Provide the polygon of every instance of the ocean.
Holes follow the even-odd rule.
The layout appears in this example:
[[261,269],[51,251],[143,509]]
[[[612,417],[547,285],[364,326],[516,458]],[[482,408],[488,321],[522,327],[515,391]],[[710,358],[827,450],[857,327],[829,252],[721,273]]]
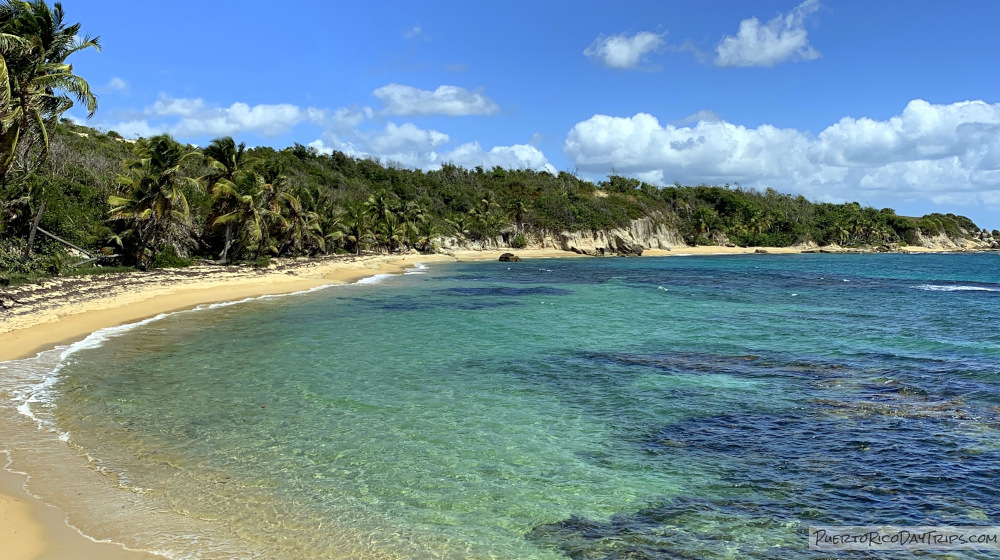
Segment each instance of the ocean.
[[[269,297],[160,316],[139,324],[100,331],[80,343],[0,366],[0,425],[12,428],[0,438],[15,468],[29,472],[84,533],[180,559],[443,558],[546,559],[698,558],[829,558],[831,553],[807,550],[809,525],[1000,526],[1000,254],[830,255],[803,254],[649,258],[559,259],[421,265],[402,274],[283,297]],[[987,558],[987,552],[948,551],[946,558]]]

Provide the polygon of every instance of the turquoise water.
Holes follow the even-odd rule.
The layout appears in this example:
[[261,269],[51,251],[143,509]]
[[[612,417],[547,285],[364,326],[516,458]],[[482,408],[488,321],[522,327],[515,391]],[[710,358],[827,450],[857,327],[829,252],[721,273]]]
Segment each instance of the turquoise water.
[[[164,531],[160,548],[179,558],[665,558],[810,558],[805,532],[808,525],[1000,525],[1000,255],[957,255],[818,255],[554,260],[438,265],[381,281],[167,316],[70,354],[33,411],[152,509],[203,522],[209,528],[199,542]],[[948,557],[973,558],[977,553],[957,552]]]

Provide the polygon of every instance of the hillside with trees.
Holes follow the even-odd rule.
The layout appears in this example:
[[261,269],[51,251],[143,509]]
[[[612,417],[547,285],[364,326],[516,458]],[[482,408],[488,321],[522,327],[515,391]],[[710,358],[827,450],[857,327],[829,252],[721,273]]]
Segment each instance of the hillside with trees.
[[433,251],[441,246],[530,247],[563,232],[605,232],[629,227],[635,220],[646,219],[687,245],[787,246],[806,242],[860,248],[892,248],[934,239],[971,240],[980,248],[995,247],[1000,232],[987,233],[963,216],[936,214],[914,218],[855,204],[812,203],[803,197],[733,186],[655,186],[615,174],[596,184],[565,172],[557,174],[521,169],[466,169],[447,164],[435,170],[406,169],[393,164],[336,152],[326,156],[301,145],[284,148],[249,147],[230,137],[217,138],[203,149],[180,143],[166,135],[132,141],[61,119],[76,102],[93,114],[98,104],[84,78],[74,75],[66,59],[83,49],[100,49],[99,39],[80,36],[80,25],[63,23],[62,7],[37,0],[7,2],[0,11],[0,281],[39,274],[67,273],[78,264],[139,268],[182,266],[198,261],[265,264],[270,258],[370,252]]

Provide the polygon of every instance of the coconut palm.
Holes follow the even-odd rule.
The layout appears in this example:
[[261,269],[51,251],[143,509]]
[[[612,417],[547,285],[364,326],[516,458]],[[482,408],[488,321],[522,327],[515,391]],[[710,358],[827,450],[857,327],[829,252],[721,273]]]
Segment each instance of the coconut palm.
[[414,201],[401,202],[395,212],[404,226],[405,233],[404,235],[406,244],[415,245],[417,237],[419,233],[419,226],[428,219],[427,211],[418,203]]
[[395,213],[389,213],[384,220],[379,221],[376,225],[374,231],[377,242],[385,248],[390,253],[396,250],[407,242],[408,227]]
[[297,197],[290,193],[286,193],[282,198],[280,211],[283,217],[281,234],[282,244],[278,252],[296,254],[321,252],[325,250],[325,241],[318,214],[305,208]]
[[240,199],[246,194],[240,192],[237,183],[243,174],[247,173],[247,168],[251,161],[246,151],[245,143],[236,144],[232,137],[216,138],[202,151],[211,170],[201,179],[212,198],[212,208],[208,223],[212,229],[224,228],[223,248],[219,256],[220,262],[228,262],[229,251],[233,243],[234,228],[238,225],[236,219],[219,219],[237,211],[239,206],[245,202]]
[[469,235],[473,224],[472,225],[473,218],[468,214],[455,214],[452,218],[444,220],[454,228],[456,234],[463,237]]
[[393,214],[391,207],[391,199],[384,189],[380,189],[372,194],[364,204],[376,222],[382,222],[388,219],[389,215]]
[[289,226],[286,209],[289,204],[299,204],[296,198],[291,194],[289,181],[280,162],[269,161],[256,166],[253,172],[251,194],[259,221],[258,227],[261,231],[255,256],[259,258],[266,252],[278,255],[279,249],[278,242],[284,238],[284,233]]
[[200,188],[198,181],[183,174],[183,166],[197,156],[194,151],[180,144],[167,135],[159,135],[136,143],[133,149],[134,158],[123,162],[124,173],[118,176],[119,194],[109,197],[110,219],[126,222],[128,229],[126,233],[132,244],[132,259],[141,268],[148,266],[155,248],[166,242],[177,242],[186,232],[185,227],[189,225],[190,213],[185,190]]
[[364,203],[356,202],[345,206],[343,214],[344,232],[343,238],[354,250],[356,254],[360,254],[362,250],[374,242],[374,235],[372,229],[372,217]]
[[324,240],[324,250],[329,253],[340,246],[345,237],[346,224],[343,210],[330,204],[321,215],[321,230]]
[[418,227],[417,236],[415,241],[415,245],[420,251],[427,252],[433,247],[433,240],[441,234],[440,230],[435,222],[429,219],[428,219],[421,222]]
[[97,109],[97,99],[84,79],[74,74],[72,67],[65,60],[74,53],[90,48],[100,50],[99,38],[80,37],[80,24],[65,24],[62,6],[57,1],[52,9],[42,0],[6,0],[0,4],[0,52],[3,58],[0,73],[0,155],[0,184],[4,183],[15,164],[25,176],[45,159],[49,145],[49,134],[61,115],[73,105],[72,97],[86,106],[91,117]]

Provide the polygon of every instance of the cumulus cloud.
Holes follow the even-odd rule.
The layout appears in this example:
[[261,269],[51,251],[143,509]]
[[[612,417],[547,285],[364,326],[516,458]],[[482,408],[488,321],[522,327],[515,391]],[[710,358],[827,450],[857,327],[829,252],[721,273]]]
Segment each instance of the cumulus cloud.
[[781,191],[799,193],[821,200],[928,200],[946,193],[952,201],[991,204],[1000,185],[1000,104],[971,101],[942,105],[915,99],[898,115],[884,121],[845,117],[814,136],[807,132],[764,125],[752,128],[723,121],[700,120],[691,126],[662,125],[652,114],[640,113],[628,118],[596,115],[575,125],[566,137],[565,153],[582,171],[603,174],[613,169],[660,185],[678,180],[684,183],[714,183],[735,182],[773,187]]
[[714,112],[709,110],[699,110],[699,111],[686,117],[670,122],[670,124],[678,126],[693,124],[704,121],[711,122],[716,122],[722,120],[720,116]]
[[499,106],[481,90],[471,91],[462,87],[447,85],[440,86],[433,91],[423,90],[410,86],[392,83],[377,89],[372,94],[385,105],[383,113],[389,115],[412,116],[442,115],[449,116],[482,115],[492,115],[499,112]]
[[390,121],[385,129],[374,136],[368,141],[372,150],[377,153],[395,153],[407,151],[428,151],[448,141],[449,135],[433,130],[422,129],[410,123],[406,123],[399,127]]
[[480,166],[487,168],[498,166],[505,168],[530,169],[558,174],[557,170],[550,164],[541,150],[528,144],[517,144],[509,146],[495,146],[487,150],[476,141],[465,143],[448,150],[442,150],[443,146],[452,140],[448,135],[439,131],[422,129],[410,123],[399,125],[389,122],[384,129],[368,132],[354,131],[349,137],[327,134],[325,138],[309,143],[310,147],[323,154],[330,154],[336,150],[355,157],[371,157],[386,163],[396,164],[411,168],[430,170],[440,168],[445,162],[468,168]]
[[441,160],[463,167],[472,168],[479,166],[486,168],[492,168],[498,166],[503,168],[545,170],[557,176],[557,170],[548,162],[542,151],[533,146],[526,144],[518,144],[510,146],[496,146],[487,151],[483,150],[478,142],[471,142],[459,146],[443,155]]
[[810,60],[818,58],[821,54],[809,44],[808,35],[805,25],[807,18],[820,8],[819,0],[807,0],[785,15],[780,14],[763,25],[756,17],[746,19],[741,22],[736,36],[727,36],[717,45],[715,63],[719,67],[772,67],[785,61]]
[[160,116],[171,116],[192,117],[205,111],[205,102],[201,99],[170,98],[165,96],[162,96],[153,106],[149,112],[153,115]]
[[325,125],[335,132],[340,133],[353,129],[361,125],[366,119],[371,117],[369,108],[362,109],[341,107],[331,112],[326,120]]
[[[200,136],[222,136],[253,132],[268,137],[278,136],[287,132],[300,123],[307,122],[322,124],[328,120],[327,112],[313,108],[302,108],[289,104],[264,104],[254,105],[238,102],[226,107],[213,106],[200,99],[162,97],[135,118],[107,126],[126,136],[148,136],[167,132],[182,139]],[[335,113],[332,118],[356,122],[358,117],[353,113]]]
[[640,63],[645,55],[660,50],[664,45],[663,34],[644,31],[631,36],[623,34],[599,37],[582,53],[609,68],[620,69],[629,69],[636,68]]
[[117,77],[113,77],[109,82],[105,88],[112,91],[117,91],[124,92],[128,91],[129,87],[128,83],[124,79]]
[[164,129],[151,127],[148,122],[141,120],[131,120],[120,122],[109,129],[114,130],[125,138],[141,138],[153,136],[163,133]]

